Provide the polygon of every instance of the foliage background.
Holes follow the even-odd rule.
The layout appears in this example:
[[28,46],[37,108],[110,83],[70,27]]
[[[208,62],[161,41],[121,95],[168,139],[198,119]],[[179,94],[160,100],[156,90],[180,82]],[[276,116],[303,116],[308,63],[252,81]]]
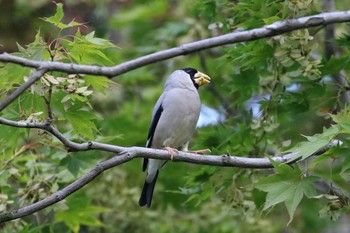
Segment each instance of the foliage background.
[[[192,144],[192,149],[210,148],[214,154],[227,153],[234,155],[252,157],[270,156],[287,151],[303,141],[310,142],[297,148],[307,157],[310,153],[305,148],[313,150],[336,136],[343,140],[343,145],[322,156],[306,160],[293,167],[276,165],[276,170],[259,170],[202,166],[170,162],[161,173],[151,209],[140,208],[137,204],[144,178],[139,159],[107,171],[87,186],[62,202],[26,218],[1,225],[3,232],[340,232],[348,228],[349,164],[348,154],[349,110],[345,107],[344,94],[347,88],[337,85],[332,75],[339,74],[346,80],[349,67],[348,24],[336,25],[334,38],[325,38],[323,29],[301,30],[267,39],[216,48],[146,66],[114,78],[112,83],[107,78],[87,76],[65,76],[56,72],[39,83],[2,113],[3,117],[16,120],[43,121],[50,115],[44,103],[50,86],[53,90],[51,101],[54,124],[72,140],[92,140],[124,146],[144,146],[153,106],[162,91],[164,80],[173,70],[187,66],[195,67],[211,76],[214,83],[200,91],[203,104],[215,109],[225,116],[225,121],[199,128]],[[200,1],[118,1],[103,0],[59,1],[64,3],[64,25],[54,25],[61,19],[49,18],[56,13],[56,5],[47,1],[15,1],[0,1],[0,50],[39,60],[50,60],[111,66],[146,54],[193,41],[238,30],[255,28],[283,19],[315,14],[323,11],[326,2],[309,0],[287,1],[265,0],[247,1],[210,0]],[[63,187],[92,168],[94,164],[112,155],[96,151],[69,153],[53,138],[37,130],[16,129],[0,125],[1,158],[0,195],[0,210],[4,211],[9,207],[19,207],[39,200]],[[7,64],[0,71],[2,97],[13,89],[30,73],[29,69]],[[331,57],[326,55],[327,41],[336,46],[337,56]],[[346,1],[336,1],[335,9],[346,9]],[[72,20],[85,24],[65,28]],[[313,136],[306,139],[303,135]]]

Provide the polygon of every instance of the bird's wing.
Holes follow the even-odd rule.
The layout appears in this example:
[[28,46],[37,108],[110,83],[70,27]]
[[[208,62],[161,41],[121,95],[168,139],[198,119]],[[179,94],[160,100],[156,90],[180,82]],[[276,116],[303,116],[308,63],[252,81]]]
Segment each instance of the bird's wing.
[[[147,148],[151,148],[154,134],[155,130],[160,118],[163,111],[163,107],[162,104],[164,97],[164,93],[163,93],[158,100],[155,106],[153,113],[151,124],[149,129],[147,141],[146,146]],[[143,163],[143,171],[145,171],[147,167],[148,162],[148,158],[144,158]]]

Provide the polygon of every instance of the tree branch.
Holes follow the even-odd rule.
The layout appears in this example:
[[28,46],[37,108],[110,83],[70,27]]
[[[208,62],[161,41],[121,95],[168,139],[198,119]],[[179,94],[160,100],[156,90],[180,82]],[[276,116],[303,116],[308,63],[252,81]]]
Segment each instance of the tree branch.
[[[170,160],[170,156],[166,150],[138,147],[123,147],[95,142],[76,143],[66,139],[51,123],[37,123],[19,122],[13,121],[0,117],[0,124],[22,128],[35,128],[44,130],[51,133],[61,141],[66,146],[72,150],[76,151],[97,150],[118,153],[118,155],[99,163],[88,173],[67,186],[48,197],[37,202],[19,209],[0,213],[0,223],[23,217],[34,213],[62,200],[76,191],[80,189],[93,180],[101,173],[111,168],[136,158],[148,158],[164,160]],[[179,151],[177,154],[175,154],[172,161],[215,166],[251,168],[273,168],[269,158],[251,158],[232,156],[227,154],[219,155],[210,155],[200,156],[197,154]],[[294,152],[283,155],[272,157],[274,161],[291,164],[298,161],[297,153]],[[317,155],[325,153],[332,145],[331,144],[312,154]]]
[[[43,199],[37,202],[19,209],[0,213],[0,223],[1,223],[19,218],[32,214],[58,202],[62,200],[83,187],[95,179],[98,175],[107,170],[138,157],[159,159],[166,160],[170,160],[167,150],[162,150],[137,147],[130,147],[132,148],[127,148],[117,156],[112,157],[112,158],[99,163],[89,172],[66,187]],[[177,162],[178,161],[218,166],[261,168],[271,168],[272,166],[270,162],[267,158],[245,158],[225,155],[217,156],[212,155],[204,156],[184,152],[180,152],[174,156],[173,161]],[[279,162],[286,162],[295,156],[295,153],[290,153],[285,155],[273,157],[272,159]],[[328,148],[323,148],[315,153],[315,155],[324,153]]]
[[160,51],[131,60],[112,67],[107,67],[72,64],[68,64],[59,62],[41,61],[35,61],[20,57],[11,55],[7,53],[0,54],[0,61],[13,63],[28,67],[37,68],[44,68],[50,71],[59,71],[68,73],[100,75],[109,77],[113,77],[152,63],[187,54],[202,50],[239,42],[252,41],[285,33],[291,31],[311,27],[324,26],[335,23],[348,22],[350,21],[350,11],[339,11],[337,12],[323,13],[310,16],[280,21],[264,26],[265,27],[250,30],[230,33],[223,35],[205,39],[185,44],[172,48]]
[[[0,124],[20,128],[35,128],[44,130],[52,134],[66,146],[71,151],[79,151],[96,150],[115,153],[131,153],[133,156],[127,156],[131,158],[139,157],[166,160],[170,160],[169,154],[166,150],[138,147],[124,147],[108,144],[90,141],[91,142],[78,143],[71,141],[63,136],[51,123],[39,123],[19,122],[13,121],[0,117]],[[226,154],[220,155],[213,155],[199,156],[197,154],[179,151],[172,161],[188,162],[191,163],[216,166],[245,167],[243,168],[271,168],[272,166],[268,158],[251,158],[232,156]],[[275,160],[279,162],[290,162],[289,160],[295,157],[296,153],[291,153],[286,155],[274,157]]]
[[125,151],[126,147],[115,146],[113,145],[96,142],[92,142],[78,143],[72,141],[64,137],[64,135],[57,130],[50,122],[42,123],[33,123],[22,121],[14,121],[6,119],[2,117],[0,117],[0,124],[20,128],[33,128],[45,130],[55,136],[64,145],[70,150],[68,151],[80,151],[95,150],[99,150],[108,152],[119,153],[123,151]]
[[41,69],[39,69],[34,73],[30,76],[28,80],[13,92],[1,103],[0,104],[0,112],[5,108],[13,101],[18,97],[28,88],[44,75],[47,71],[47,69],[43,68]]
[[24,84],[9,96],[4,102],[0,104],[0,112],[44,74],[49,71],[59,71],[68,73],[83,74],[89,74],[106,76],[110,78],[127,72],[146,65],[178,56],[187,54],[202,50],[225,45],[240,42],[251,41],[273,36],[299,29],[320,26],[324,26],[335,23],[350,22],[350,11],[339,11],[337,12],[323,13],[316,15],[280,21],[265,26],[261,28],[238,32],[234,32],[223,35],[197,41],[181,45],[177,47],[157,52],[128,61],[112,67],[107,67],[61,63],[62,62],[42,61],[36,61],[12,55],[6,53],[0,54],[0,61],[18,64],[22,66],[35,68],[39,70]]

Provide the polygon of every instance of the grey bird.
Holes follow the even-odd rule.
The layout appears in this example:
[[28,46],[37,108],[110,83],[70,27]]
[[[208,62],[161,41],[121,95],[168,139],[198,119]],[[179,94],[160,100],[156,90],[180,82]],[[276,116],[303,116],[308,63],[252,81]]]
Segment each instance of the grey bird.
[[[146,145],[147,148],[167,149],[172,159],[174,153],[178,150],[184,151],[188,151],[188,147],[194,133],[199,116],[201,107],[201,103],[197,89],[201,86],[210,83],[210,77],[192,68],[185,68],[183,69],[174,71],[167,79],[163,92],[159,98],[153,110],[152,119],[148,134],[148,139]],[[146,158],[143,162],[143,171],[145,171],[148,165],[147,173],[141,196],[139,200],[139,205],[150,208],[153,194],[159,171],[167,161]]]

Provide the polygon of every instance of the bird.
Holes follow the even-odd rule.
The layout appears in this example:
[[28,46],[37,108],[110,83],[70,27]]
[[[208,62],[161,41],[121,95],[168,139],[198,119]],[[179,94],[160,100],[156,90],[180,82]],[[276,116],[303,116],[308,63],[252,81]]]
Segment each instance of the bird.
[[[175,71],[168,77],[165,83],[163,92],[160,96],[153,110],[151,124],[148,132],[148,136],[146,144],[146,148],[166,149],[171,157],[172,161],[174,153],[178,151],[188,151],[188,147],[194,133],[199,116],[201,107],[201,103],[198,91],[199,87],[210,83],[210,77],[194,68],[184,68]],[[143,165],[143,171],[147,170],[146,177],[139,201],[139,206],[144,206],[151,207],[153,194],[159,171],[167,161],[162,160],[150,159],[144,158]]]

